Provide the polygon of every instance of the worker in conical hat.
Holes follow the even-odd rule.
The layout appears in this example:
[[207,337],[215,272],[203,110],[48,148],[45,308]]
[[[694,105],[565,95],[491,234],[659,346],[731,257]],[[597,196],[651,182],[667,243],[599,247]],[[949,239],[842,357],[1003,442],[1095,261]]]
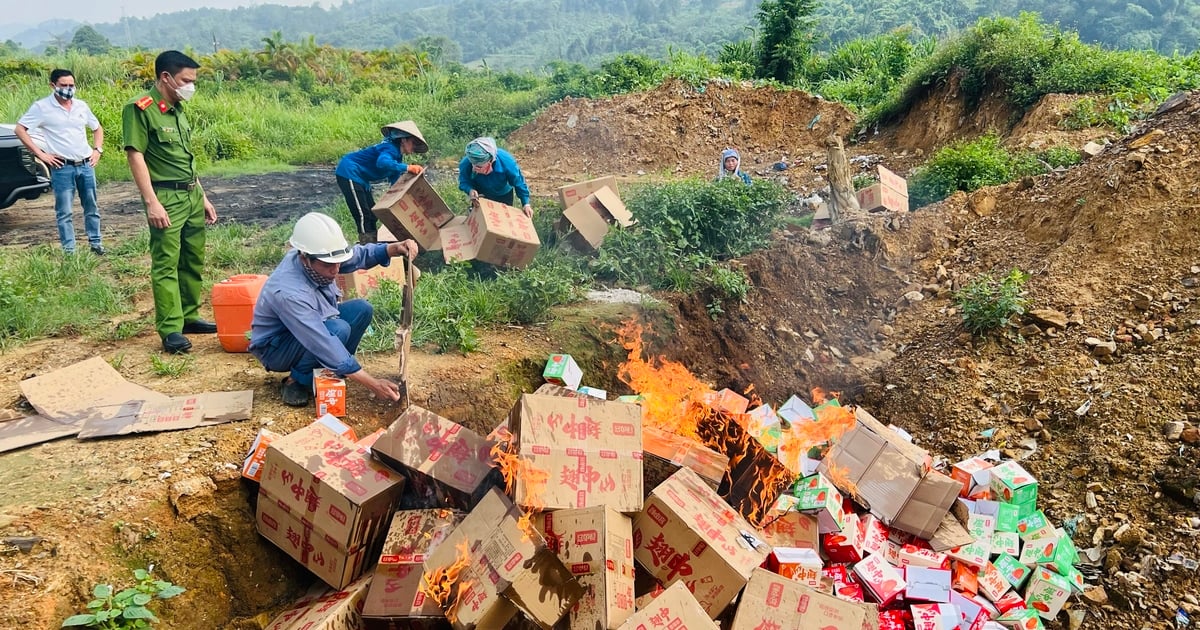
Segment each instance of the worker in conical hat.
[[356,226],[359,242],[364,244],[376,242],[378,221],[371,208],[376,204],[370,188],[373,182],[384,181],[393,184],[405,173],[420,175],[424,169],[421,165],[405,163],[405,155],[422,154],[428,152],[428,145],[414,121],[408,120],[389,124],[381,127],[382,141],[369,147],[346,154],[339,161],[335,170],[338,185],[344,196]]

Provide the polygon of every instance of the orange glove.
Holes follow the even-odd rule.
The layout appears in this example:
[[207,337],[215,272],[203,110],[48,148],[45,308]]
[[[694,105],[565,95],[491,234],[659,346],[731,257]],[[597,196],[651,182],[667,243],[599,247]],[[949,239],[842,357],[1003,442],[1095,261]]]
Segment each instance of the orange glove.
[[407,167],[407,172],[414,175],[419,176],[425,171],[424,167],[414,164],[408,164]]

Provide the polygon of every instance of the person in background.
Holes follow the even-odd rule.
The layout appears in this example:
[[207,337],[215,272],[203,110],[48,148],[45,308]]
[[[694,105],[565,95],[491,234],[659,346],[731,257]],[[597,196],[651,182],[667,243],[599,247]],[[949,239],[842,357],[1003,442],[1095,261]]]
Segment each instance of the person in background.
[[[72,207],[77,190],[84,213],[84,224],[91,251],[98,255],[104,255],[105,251],[102,245],[94,168],[103,154],[104,130],[86,102],[75,97],[76,83],[73,73],[65,69],[53,69],[49,77],[52,94],[34,102],[15,126],[15,133],[27,149],[51,168],[51,181],[54,192],[57,227],[62,250],[68,255],[75,253],[76,242]],[[46,150],[42,150],[31,137],[29,130],[39,134],[46,144]],[[90,146],[83,131],[85,127],[93,132]]]
[[334,282],[336,275],[388,264],[397,256],[415,257],[420,249],[414,241],[349,245],[335,219],[314,211],[296,221],[290,241],[292,247],[264,284],[254,309],[249,350],[269,372],[291,372],[283,381],[281,393],[284,404],[303,407],[309,403],[312,392],[314,370],[324,367],[361,384],[381,398],[394,401],[400,399],[399,387],[396,383],[371,376],[357,361],[354,354],[373,317],[373,306],[363,298],[341,302],[341,291]]
[[428,146],[415,122],[410,120],[392,123],[381,128],[383,141],[372,146],[346,154],[339,161],[335,170],[336,179],[357,227],[359,244],[376,243],[378,222],[371,209],[376,204],[370,188],[373,182],[386,180],[393,185],[403,173],[422,174],[423,166],[404,163],[404,156],[416,153],[423,154],[428,151]]
[[193,345],[184,334],[216,334],[216,324],[199,318],[206,242],[206,226],[217,222],[217,213],[198,180],[192,129],[184,105],[195,94],[198,63],[178,50],[159,53],[155,61],[156,82],[152,88],[126,104],[122,110],[123,142],[132,177],[145,206],[150,238],[151,267],[150,276],[155,305],[155,326],[166,352],[187,353]]
[[730,148],[726,148],[721,155],[721,161],[717,178],[718,181],[728,178],[740,178],[746,186],[751,184],[751,177],[740,169],[740,156],[737,150]]
[[459,187],[474,204],[480,196],[490,200],[513,206],[514,195],[521,201],[523,213],[532,218],[532,207],[530,203],[530,192],[522,173],[514,157],[506,150],[497,148],[495,138],[479,137],[469,143],[466,148],[466,155],[459,163]]

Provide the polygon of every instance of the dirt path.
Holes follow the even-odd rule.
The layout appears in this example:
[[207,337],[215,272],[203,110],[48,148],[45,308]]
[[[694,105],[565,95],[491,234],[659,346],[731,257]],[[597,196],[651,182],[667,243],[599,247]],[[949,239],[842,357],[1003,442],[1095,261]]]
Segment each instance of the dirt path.
[[[203,179],[205,188],[218,213],[221,222],[237,222],[258,226],[274,226],[335,203],[340,197],[331,167],[305,167],[292,172]],[[22,201],[0,213],[0,245],[32,245],[57,242],[53,195],[48,194],[32,201]],[[145,227],[144,209],[134,183],[122,181],[104,184],[98,192],[103,234],[108,239],[118,239],[137,232]],[[76,202],[75,217],[77,237],[83,234],[82,214]]]

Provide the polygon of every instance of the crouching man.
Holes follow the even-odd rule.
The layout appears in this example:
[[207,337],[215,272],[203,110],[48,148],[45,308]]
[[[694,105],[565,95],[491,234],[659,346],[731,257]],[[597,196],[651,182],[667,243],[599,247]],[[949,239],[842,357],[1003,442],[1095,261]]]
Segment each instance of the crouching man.
[[413,257],[420,251],[413,240],[385,244],[349,245],[336,221],[322,213],[310,213],[297,220],[290,241],[292,247],[265,283],[255,306],[249,350],[268,371],[291,373],[282,382],[283,403],[292,406],[306,406],[311,400],[314,370],[324,367],[361,384],[381,398],[396,401],[401,397],[397,383],[371,376],[357,361],[354,354],[373,317],[373,307],[363,298],[341,302],[341,292],[333,281],[338,274],[390,264],[392,258],[399,256]]

